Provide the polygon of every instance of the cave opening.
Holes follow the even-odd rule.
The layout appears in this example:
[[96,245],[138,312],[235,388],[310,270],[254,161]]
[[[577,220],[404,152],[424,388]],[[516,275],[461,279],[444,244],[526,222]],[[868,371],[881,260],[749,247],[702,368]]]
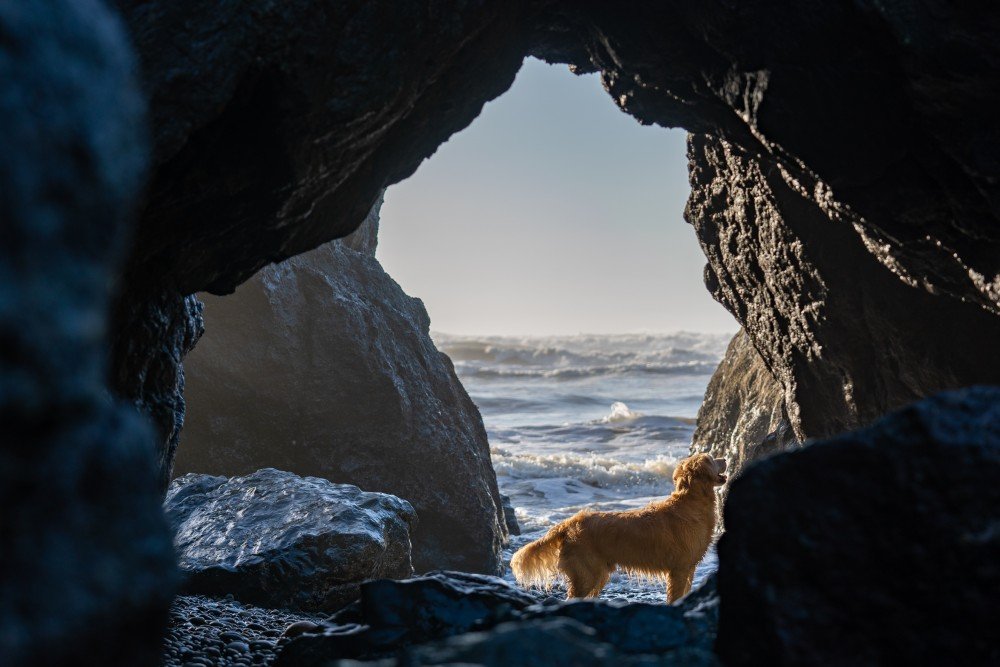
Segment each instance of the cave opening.
[[[616,107],[596,74],[575,75],[567,69],[527,57],[510,90],[486,106],[471,125],[442,145],[411,177],[389,188],[357,233],[263,270],[228,297],[204,294],[206,333],[185,361],[187,415],[173,473],[246,474],[267,466],[396,494],[414,503],[421,521],[413,540],[416,569],[441,568],[504,572],[512,551],[579,509],[628,509],[670,494],[674,463],[688,454],[707,384],[738,325],[702,284],[704,256],[682,214],[689,191],[685,130],[642,125]],[[614,576],[607,596],[662,601],[662,585]],[[519,535],[499,545],[488,524],[498,520]],[[445,430],[450,447],[428,457],[428,443]],[[444,483],[421,477],[446,462],[450,470]],[[715,567],[712,551],[697,573],[696,584]],[[438,498],[442,484],[458,496],[443,504]],[[485,523],[456,533],[456,521]],[[491,508],[515,512],[519,527]],[[451,359],[442,367],[438,349]]]
[[[380,213],[377,257],[390,275],[427,307],[434,343],[453,361],[458,376],[483,416],[500,491],[510,499],[522,533],[508,544],[508,555],[578,510],[617,510],[639,507],[671,493],[673,463],[689,454],[697,414],[710,378],[739,324],[711,297],[702,280],[704,256],[683,213],[689,190],[685,130],[642,125],[615,106],[596,73],[581,74],[528,57],[509,90],[488,104],[472,124],[446,141],[409,178],[387,189]],[[604,596],[662,601],[662,588],[614,576]],[[696,585],[715,567],[713,550],[697,571]]]

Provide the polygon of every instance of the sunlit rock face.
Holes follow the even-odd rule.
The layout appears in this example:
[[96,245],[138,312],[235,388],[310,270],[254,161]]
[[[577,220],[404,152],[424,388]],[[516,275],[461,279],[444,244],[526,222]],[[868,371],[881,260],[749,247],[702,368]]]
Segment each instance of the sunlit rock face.
[[273,469],[263,469],[246,476],[228,477],[191,474],[176,479],[170,487],[163,507],[174,531],[186,592],[221,596],[232,595],[239,600],[260,606],[311,611],[334,611],[357,597],[359,583],[371,579],[407,577],[412,574],[410,532],[418,518],[409,503],[387,494],[365,492],[352,485],[334,484],[324,479],[303,477]]
[[6,667],[90,664],[129,666],[157,664],[176,578],[169,532],[160,510],[152,457],[152,430],[129,404],[108,398],[106,337],[113,281],[123,259],[127,229],[147,163],[144,107],[123,25],[103,5],[92,0],[41,0],[0,4],[0,661]]
[[261,271],[229,297],[205,297],[206,334],[187,362],[187,420],[174,471],[226,475],[245,474],[266,466],[357,485],[365,490],[392,493],[412,503],[420,519],[413,532],[415,567],[421,571],[440,568],[492,573],[501,569],[500,549],[507,530],[481,416],[456,377],[450,360],[436,349],[428,334],[429,319],[421,302],[405,294],[374,258],[377,208],[356,234]]
[[1000,658],[993,626],[1000,583],[1000,537],[995,511],[1000,500],[1000,389],[983,387],[945,393],[890,414],[870,427],[752,464],[731,486],[724,514],[725,532],[720,540],[718,586],[721,602],[717,648],[726,665],[846,665],[919,664],[940,659],[960,664],[993,664]]
[[723,358],[708,385],[703,403],[698,413],[696,429],[692,439],[691,453],[703,452],[727,459],[729,479],[734,479],[748,463],[760,457],[794,447],[797,443],[792,433],[785,411],[783,390],[768,369],[745,331],[741,330],[733,338]]
[[783,390],[786,413],[797,440],[827,436],[866,425],[888,411],[939,391],[976,384],[996,383],[1000,377],[1000,356],[974,352],[989,349],[1000,336],[1000,319],[981,307],[906,286],[870,253],[847,219],[839,218],[812,197],[822,187],[800,171],[792,171],[716,138],[696,134],[688,140],[692,189],[686,212],[707,257],[706,282],[715,297],[737,316]]

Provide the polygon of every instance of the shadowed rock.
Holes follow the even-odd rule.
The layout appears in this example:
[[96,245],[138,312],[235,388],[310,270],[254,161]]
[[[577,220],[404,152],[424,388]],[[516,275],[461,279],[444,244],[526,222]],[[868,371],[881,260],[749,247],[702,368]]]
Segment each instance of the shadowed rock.
[[302,478],[286,472],[266,468],[244,477],[229,478],[190,474],[172,482],[165,503],[166,514],[176,532],[176,541],[187,592],[212,595],[231,594],[241,601],[262,606],[312,611],[336,609],[357,596],[357,583],[372,578],[409,576],[412,572],[409,532],[417,519],[410,504],[390,495],[362,492],[355,486],[334,484],[319,478]]
[[521,531],[517,519],[515,510],[512,505],[511,500],[508,496],[502,494],[500,495],[505,524],[509,535],[520,535]]
[[744,330],[740,330],[732,339],[723,358],[711,379],[697,417],[697,425],[692,440],[691,453],[703,452],[727,459],[729,479],[734,479],[751,460],[791,447],[796,444],[785,414],[783,390],[769,371]]
[[229,297],[204,297],[208,332],[187,362],[188,419],[176,466],[178,473],[244,474],[269,466],[396,495],[411,502],[420,520],[413,533],[414,565],[421,571],[443,567],[495,574],[501,566],[500,548],[506,536],[503,512],[481,416],[456,376],[450,360],[436,349],[429,335],[429,319],[421,301],[407,296],[374,259],[377,208],[356,235],[263,270]]
[[994,629],[1000,586],[1000,532],[997,519],[1000,489],[1000,388],[976,388],[938,395],[890,415],[869,428],[755,463],[732,485],[725,511],[725,532],[719,544],[719,591],[721,602],[718,650],[727,665],[921,664],[938,659],[959,664],[994,664],[1000,657]]
[[[714,664],[711,649],[715,636],[718,603],[713,578],[677,606],[654,604],[625,604],[592,600],[567,602],[551,600],[539,604],[536,598],[497,578],[449,572],[441,572],[405,581],[376,581],[362,584],[360,600],[331,617],[320,632],[300,634],[280,648],[278,667],[302,667],[324,665],[333,657],[376,659],[406,650],[400,662],[434,660],[480,664],[539,664],[543,657],[555,664],[575,664],[568,656],[587,655],[589,660],[618,658],[627,662],[634,656],[658,656],[681,660],[682,656],[697,657],[703,661],[690,664]],[[548,643],[560,640],[559,632],[549,634],[555,629],[572,628],[572,640],[565,646],[563,658],[555,658]],[[457,639],[433,644],[450,636]]]
[[126,252],[127,229],[148,161],[144,108],[124,28],[102,3],[92,0],[34,0],[30,2],[0,2],[0,661],[6,667],[98,664],[128,666],[157,664],[176,576],[169,532],[161,513],[152,458],[153,432],[130,405],[108,398],[107,326],[114,279]]
[[628,667],[715,667],[720,664],[712,652],[697,648],[683,648],[664,655],[634,655],[607,641],[594,629],[564,616],[529,621],[504,623],[487,632],[474,632],[406,650],[398,659],[356,663],[347,661],[341,664],[368,665],[382,667],[392,667],[416,665],[479,665],[485,667],[506,667],[513,665],[528,667],[550,667],[560,665],[587,667],[605,667],[609,665]]

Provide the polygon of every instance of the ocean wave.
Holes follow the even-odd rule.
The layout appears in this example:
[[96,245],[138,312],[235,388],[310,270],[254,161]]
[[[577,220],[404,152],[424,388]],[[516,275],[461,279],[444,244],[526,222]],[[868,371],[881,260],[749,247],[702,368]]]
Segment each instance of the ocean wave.
[[668,492],[672,485],[672,475],[677,459],[669,456],[658,456],[635,462],[624,461],[620,459],[595,453],[576,453],[572,452],[544,454],[517,453],[500,448],[493,448],[490,452],[498,478],[510,478],[500,483],[515,480],[557,478],[568,478],[596,488],[635,492],[639,495],[656,495]]
[[709,374],[715,370],[718,362],[686,361],[666,364],[640,363],[633,363],[599,366],[543,368],[501,368],[456,362],[456,369],[460,376],[482,378],[517,379],[540,378],[560,380],[582,379],[601,376],[635,374],[672,375],[690,374],[694,375]]
[[633,411],[623,402],[618,401],[611,404],[611,412],[599,421],[604,424],[631,421],[643,416],[641,413]]
[[670,366],[682,362],[719,362],[732,335],[691,333],[563,336],[559,337],[527,337],[493,336],[470,337],[439,333],[432,333],[437,346],[455,361],[487,366],[517,366],[558,368],[575,367],[579,368],[630,365]]
[[488,427],[490,441],[497,444],[518,445],[539,445],[560,446],[569,449],[591,448],[613,443],[619,446],[642,444],[650,446],[669,444],[689,444],[696,421],[692,418],[642,414],[631,410],[625,403],[617,402],[611,406],[611,412],[603,417],[584,422],[555,424],[529,424],[501,427]]

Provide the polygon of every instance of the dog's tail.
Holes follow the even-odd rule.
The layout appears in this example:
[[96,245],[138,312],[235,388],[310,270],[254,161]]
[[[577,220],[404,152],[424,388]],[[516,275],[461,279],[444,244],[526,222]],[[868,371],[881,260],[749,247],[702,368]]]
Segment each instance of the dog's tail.
[[511,559],[511,568],[518,583],[523,586],[540,586],[548,589],[558,574],[558,564],[560,551],[565,537],[565,527],[561,524],[557,524],[548,531],[545,536],[526,545],[517,551]]

